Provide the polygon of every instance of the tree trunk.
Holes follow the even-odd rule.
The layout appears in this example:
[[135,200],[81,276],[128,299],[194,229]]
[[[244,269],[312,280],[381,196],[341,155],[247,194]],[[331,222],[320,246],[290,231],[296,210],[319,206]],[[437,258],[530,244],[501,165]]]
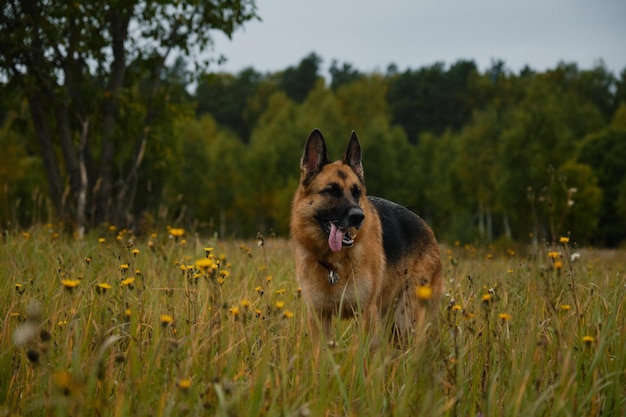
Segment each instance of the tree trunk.
[[57,159],[52,144],[53,141],[43,104],[41,101],[41,96],[37,96],[29,95],[28,99],[29,107],[40,147],[41,154],[49,184],[49,193],[58,216],[62,221],[65,217],[63,201],[63,183]]

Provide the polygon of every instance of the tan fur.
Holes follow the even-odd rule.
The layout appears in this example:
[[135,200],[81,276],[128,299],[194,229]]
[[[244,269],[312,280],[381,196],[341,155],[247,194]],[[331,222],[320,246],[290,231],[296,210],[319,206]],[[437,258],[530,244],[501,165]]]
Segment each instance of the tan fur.
[[[378,211],[367,198],[363,181],[359,147],[359,165],[350,164],[346,161],[324,162],[317,173],[316,163],[311,163],[307,158],[315,161],[315,157],[323,159],[324,155],[318,156],[316,150],[303,153],[301,183],[294,197],[291,219],[291,231],[295,249],[296,275],[304,298],[313,314],[312,322],[317,318],[321,323],[324,332],[329,338],[331,318],[336,315],[347,318],[359,313],[363,316],[368,327],[377,329],[385,316],[393,319],[395,332],[403,337],[409,335],[418,322],[424,322],[428,308],[436,305],[443,291],[442,272],[438,245],[431,230],[427,228],[426,238],[408,252],[391,268],[387,266],[383,242],[383,230]],[[351,247],[345,247],[334,253],[329,246],[327,233],[320,225],[317,213],[352,197],[347,190],[357,186],[361,191],[360,197],[354,201],[362,210],[365,217],[359,229],[353,226],[349,229],[354,241]],[[430,286],[433,291],[430,300],[418,300],[416,291],[418,286]],[[343,196],[329,197],[321,192],[331,183],[338,184]],[[329,266],[340,277],[336,284],[329,283]],[[312,331],[316,334],[317,325],[312,323]]]

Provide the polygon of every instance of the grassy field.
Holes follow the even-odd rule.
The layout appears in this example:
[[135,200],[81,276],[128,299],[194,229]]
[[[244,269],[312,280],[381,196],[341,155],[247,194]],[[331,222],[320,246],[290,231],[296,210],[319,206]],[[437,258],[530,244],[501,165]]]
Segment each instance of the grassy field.
[[370,335],[360,333],[358,321],[335,322],[335,345],[326,349],[317,363],[312,359],[304,306],[294,276],[292,252],[288,241],[266,238],[262,246],[254,242],[214,241],[172,229],[136,238],[126,231],[111,228],[79,240],[58,235],[51,227],[40,227],[27,232],[8,232],[1,243],[0,326],[0,415],[136,416],[203,415],[236,416],[518,416],[622,416],[626,407],[626,252],[577,249],[572,241],[530,250],[505,248],[479,248],[462,244],[442,249],[447,288],[438,319],[418,335],[411,346],[401,350],[385,343],[373,352],[367,348]]

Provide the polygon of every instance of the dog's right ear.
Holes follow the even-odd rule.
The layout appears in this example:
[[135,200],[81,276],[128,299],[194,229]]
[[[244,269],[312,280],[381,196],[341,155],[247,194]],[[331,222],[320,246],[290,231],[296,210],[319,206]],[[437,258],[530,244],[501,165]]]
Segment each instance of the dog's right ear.
[[328,163],[329,161],[326,145],[322,134],[318,129],[314,129],[310,134],[306,142],[300,164],[302,175],[302,181],[303,185],[307,185],[310,180],[321,171],[322,167]]

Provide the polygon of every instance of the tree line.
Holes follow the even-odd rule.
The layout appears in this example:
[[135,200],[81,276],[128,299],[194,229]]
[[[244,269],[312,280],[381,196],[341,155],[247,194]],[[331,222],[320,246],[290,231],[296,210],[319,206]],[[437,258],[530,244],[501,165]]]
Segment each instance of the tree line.
[[[328,79],[323,76],[324,61],[313,52],[284,70],[264,74],[250,67],[235,74],[215,72],[191,59],[195,52],[186,45],[210,44],[209,30],[199,39],[198,28],[204,25],[228,33],[256,16],[253,1],[207,3],[202,12],[191,2],[63,3],[8,1],[0,24],[1,74],[0,182],[4,194],[0,204],[0,220],[6,227],[59,220],[69,228],[83,230],[109,223],[145,231],[161,223],[176,224],[205,233],[245,237],[261,232],[287,236],[291,201],[299,177],[299,160],[306,137],[314,126],[324,131],[332,158],[340,157],[353,128],[362,140],[368,193],[392,199],[414,210],[431,223],[441,241],[550,241],[567,234],[580,243],[615,247],[626,242],[626,69],[616,76],[599,63],[592,69],[581,69],[574,63],[563,63],[541,73],[527,67],[515,74],[500,60],[481,72],[471,59],[401,70],[392,64],[382,73],[363,73],[348,63],[331,61]],[[143,43],[132,39],[139,33]]]

